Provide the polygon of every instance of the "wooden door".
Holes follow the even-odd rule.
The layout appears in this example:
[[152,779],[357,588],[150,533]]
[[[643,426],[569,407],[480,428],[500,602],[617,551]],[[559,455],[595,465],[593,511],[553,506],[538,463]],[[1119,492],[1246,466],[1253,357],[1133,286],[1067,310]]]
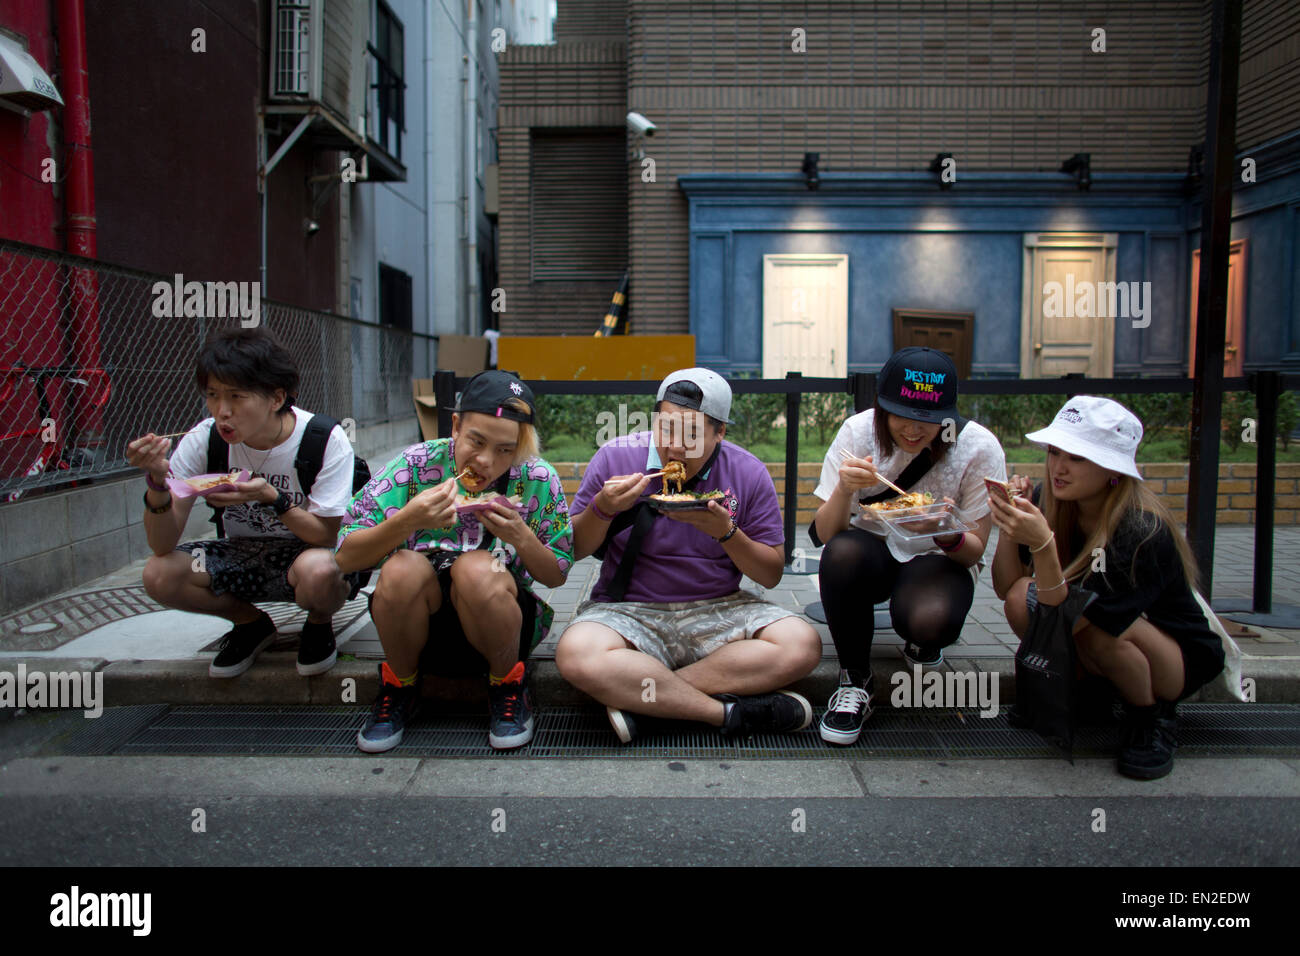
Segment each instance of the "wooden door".
[[[1244,346],[1246,239],[1230,242],[1227,308],[1223,373],[1226,378],[1244,375]],[[1200,248],[1193,251],[1190,300],[1189,375],[1194,375],[1199,285]]]
[[1103,283],[1114,283],[1116,234],[1076,233],[1038,233],[1025,236],[1022,305],[1021,378],[1055,378],[1070,373],[1081,373],[1089,377],[1111,377],[1113,370],[1114,316],[1100,306],[1105,300],[1093,295],[1091,312],[1082,311],[1077,293],[1088,283],[1096,290]]
[[764,378],[783,378],[787,371],[798,371],[808,377],[841,377],[847,374],[847,327],[848,267],[847,254],[781,254],[763,256],[763,318],[762,369]]

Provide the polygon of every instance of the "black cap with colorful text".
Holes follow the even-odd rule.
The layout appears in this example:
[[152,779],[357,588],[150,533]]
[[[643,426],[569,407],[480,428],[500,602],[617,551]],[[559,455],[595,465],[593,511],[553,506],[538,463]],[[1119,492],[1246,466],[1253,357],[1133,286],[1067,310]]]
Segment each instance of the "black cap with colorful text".
[[949,419],[960,421],[957,411],[957,370],[952,360],[944,352],[924,347],[909,347],[897,351],[883,366],[877,380],[877,395],[880,406],[890,413],[905,418],[931,423],[940,424]]

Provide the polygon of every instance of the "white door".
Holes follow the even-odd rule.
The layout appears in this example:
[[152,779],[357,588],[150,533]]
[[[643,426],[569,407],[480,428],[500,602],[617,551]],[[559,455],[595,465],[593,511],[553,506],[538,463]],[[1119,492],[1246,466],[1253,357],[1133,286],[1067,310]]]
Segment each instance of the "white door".
[[1025,235],[1021,359],[1021,378],[1054,378],[1070,373],[1082,373],[1088,377],[1112,377],[1113,369],[1114,317],[1106,290],[1114,284],[1117,233],[1038,233]]
[[764,378],[783,378],[787,371],[797,371],[808,377],[841,377],[846,375],[848,266],[847,254],[780,254],[763,256],[763,356],[762,373]]

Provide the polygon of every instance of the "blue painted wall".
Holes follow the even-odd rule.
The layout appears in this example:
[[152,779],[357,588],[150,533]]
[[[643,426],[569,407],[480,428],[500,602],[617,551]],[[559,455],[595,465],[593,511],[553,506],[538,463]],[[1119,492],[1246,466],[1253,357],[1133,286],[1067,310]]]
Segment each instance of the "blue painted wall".
[[[1115,320],[1115,374],[1186,375],[1191,254],[1199,241],[1200,205],[1186,196],[1182,174],[1094,174],[1090,191],[1079,191],[1072,177],[1055,173],[961,175],[952,190],[940,191],[935,176],[919,173],[823,174],[821,189],[809,192],[799,174],[700,174],[678,177],[690,207],[690,331],[697,336],[697,361],[727,374],[757,374],[762,368],[762,256],[780,253],[840,253],[849,258],[849,368],[854,371],[875,371],[893,351],[892,308],[900,307],[974,312],[973,375],[1001,377],[1019,376],[1024,233],[1044,231],[1117,232],[1116,280],[1151,282],[1150,327],[1135,330],[1128,319]],[[1300,141],[1299,133],[1256,151],[1258,183],[1239,186],[1235,196],[1233,238],[1248,238],[1247,367],[1300,367]]]

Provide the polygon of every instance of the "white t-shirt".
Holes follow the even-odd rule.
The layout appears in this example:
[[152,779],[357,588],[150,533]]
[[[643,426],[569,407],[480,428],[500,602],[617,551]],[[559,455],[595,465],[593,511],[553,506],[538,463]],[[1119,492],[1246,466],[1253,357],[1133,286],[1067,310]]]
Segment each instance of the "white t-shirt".
[[[990,511],[983,477],[1006,481],[1005,453],[997,439],[987,428],[969,420],[941,462],[935,463],[924,476],[907,490],[911,492],[930,492],[937,502],[945,496],[953,498],[958,509],[973,523]],[[827,454],[815,495],[822,501],[828,501],[837,486],[841,460],[846,451],[858,458],[872,456],[878,472],[895,482],[917,455],[904,452],[896,443],[893,454],[883,459],[879,456],[875,439],[874,408],[849,418],[841,427]],[[891,534],[885,539],[891,554],[902,563],[923,553],[943,553],[929,536],[909,544]],[[868,497],[889,490],[884,484],[878,483],[861,490],[856,497]],[[855,507],[852,523],[861,528]]]
[[[229,465],[232,470],[246,469],[255,477],[263,477],[274,487],[287,495],[295,505],[321,517],[343,516],[352,497],[353,450],[344,430],[336,424],[329,437],[321,469],[309,494],[301,487],[294,462],[311,413],[294,406],[295,424],[292,435],[271,450],[257,450],[238,442],[229,446]],[[227,537],[252,536],[294,537],[293,532],[283,525],[270,505],[247,502],[225,508],[222,520]],[[206,418],[183,436],[170,457],[171,472],[176,478],[187,478],[207,472],[207,449],[214,418]]]

